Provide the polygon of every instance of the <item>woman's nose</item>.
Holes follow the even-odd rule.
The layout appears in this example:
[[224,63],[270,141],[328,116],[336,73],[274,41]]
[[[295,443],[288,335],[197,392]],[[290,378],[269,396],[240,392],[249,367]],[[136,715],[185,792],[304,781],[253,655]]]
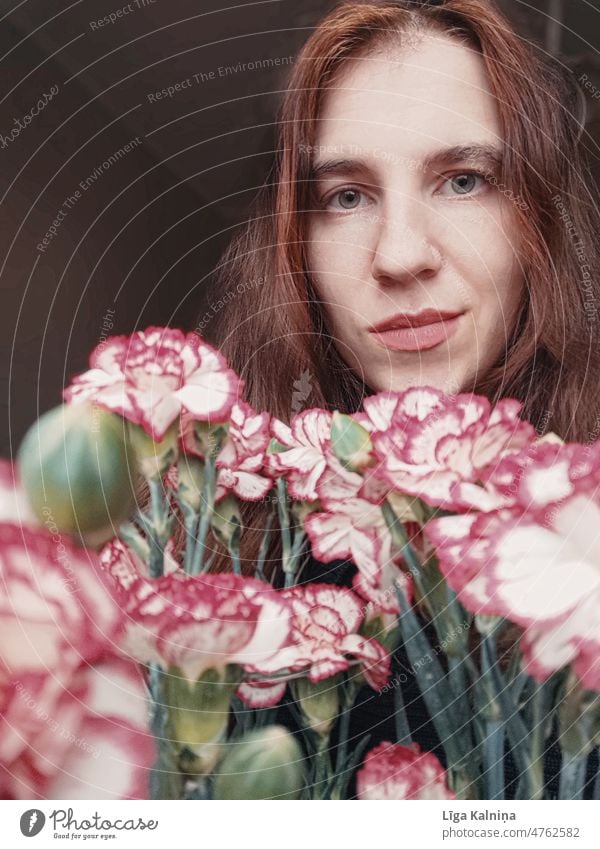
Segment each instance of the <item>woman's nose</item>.
[[416,201],[408,201],[404,198],[400,198],[381,215],[377,217],[375,229],[375,243],[373,248],[372,269],[372,276],[379,284],[388,286],[396,283],[407,284],[433,277],[442,268],[442,257],[440,251],[435,247],[429,210],[423,208],[423,204]]

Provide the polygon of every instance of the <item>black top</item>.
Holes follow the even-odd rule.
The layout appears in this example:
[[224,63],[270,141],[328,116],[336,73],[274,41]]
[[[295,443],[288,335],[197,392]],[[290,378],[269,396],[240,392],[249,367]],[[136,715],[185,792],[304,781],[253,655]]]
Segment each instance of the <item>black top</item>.
[[[356,746],[366,734],[370,735],[367,752],[384,740],[395,742],[394,699],[393,686],[378,693],[365,684],[358,693],[351,715],[348,743],[348,753]],[[413,669],[401,645],[392,656],[392,681],[402,681],[401,688],[405,710],[413,741],[419,744],[422,750],[432,752],[446,768],[446,761],[444,751],[421,695]],[[357,567],[350,560],[341,560],[328,564],[323,564],[311,557],[300,575],[301,582],[320,582],[350,587]],[[546,744],[544,772],[548,798],[557,798],[561,755],[555,734]],[[516,790],[517,774],[507,742],[505,761],[506,799],[513,799]],[[593,784],[598,766],[597,748],[589,757],[584,798],[592,798]],[[299,728],[285,703],[278,708],[276,721],[293,730]],[[419,617],[431,646],[436,645],[437,639],[433,625]],[[355,776],[348,786],[348,799],[356,798]],[[334,730],[331,742],[331,752],[335,756],[336,734]]]

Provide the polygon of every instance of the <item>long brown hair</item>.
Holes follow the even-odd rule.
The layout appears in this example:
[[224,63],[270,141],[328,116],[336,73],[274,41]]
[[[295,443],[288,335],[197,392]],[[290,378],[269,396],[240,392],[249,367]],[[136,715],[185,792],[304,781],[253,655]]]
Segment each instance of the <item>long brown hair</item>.
[[[214,295],[226,304],[200,333],[218,346],[245,383],[245,398],[256,410],[266,410],[286,422],[299,408],[316,407],[355,412],[369,390],[341,358],[327,333],[306,269],[305,247],[306,215],[310,202],[310,151],[314,146],[324,90],[335,84],[335,76],[348,60],[385,45],[401,45],[405,33],[439,31],[478,49],[483,59],[501,121],[505,152],[499,183],[521,201],[515,208],[526,264],[523,269],[526,285],[521,310],[503,356],[471,389],[494,400],[509,396],[523,401],[523,414],[543,432],[549,430],[568,440],[587,441],[600,437],[599,395],[596,383],[600,377],[600,347],[597,340],[597,308],[600,303],[599,267],[595,239],[600,228],[589,168],[582,151],[577,88],[561,66],[524,41],[490,0],[450,0],[439,2],[343,2],[321,20],[296,58],[279,111],[277,148],[271,172],[257,196],[249,216],[232,239],[215,273]],[[247,530],[242,550],[244,570],[251,574],[269,504],[244,505]],[[225,556],[216,559],[215,568],[230,568]]]

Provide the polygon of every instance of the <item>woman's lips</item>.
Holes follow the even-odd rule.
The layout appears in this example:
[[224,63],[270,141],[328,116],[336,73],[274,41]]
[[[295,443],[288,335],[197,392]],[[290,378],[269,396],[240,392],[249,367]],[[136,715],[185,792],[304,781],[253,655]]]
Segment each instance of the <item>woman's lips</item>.
[[446,341],[455,333],[461,314],[451,318],[423,325],[397,328],[373,333],[375,337],[388,349],[399,351],[412,352],[432,349]]

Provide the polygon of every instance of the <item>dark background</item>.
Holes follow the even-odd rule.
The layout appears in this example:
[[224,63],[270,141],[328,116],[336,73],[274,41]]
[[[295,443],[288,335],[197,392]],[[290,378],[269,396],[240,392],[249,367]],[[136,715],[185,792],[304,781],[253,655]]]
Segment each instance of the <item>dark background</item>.
[[[128,333],[154,323],[192,329],[217,294],[210,291],[210,273],[266,174],[273,155],[273,118],[293,60],[315,23],[336,3],[332,0],[269,0],[241,3],[228,0],[143,0],[131,1],[132,10],[112,24],[94,28],[92,22],[128,5],[120,0],[26,0],[22,2],[0,0],[0,162],[1,216],[0,239],[2,425],[0,454],[13,455],[25,429],[41,412],[60,403],[62,386],[86,366],[88,353],[106,333],[105,315],[113,320],[109,334]],[[580,78],[583,73],[600,90],[600,2],[584,0],[504,0],[500,3],[525,37],[560,58]],[[586,89],[587,121],[583,143],[591,149],[595,176],[599,176],[600,102]],[[12,138],[16,119],[21,119],[53,85],[59,90],[40,114]],[[76,198],[44,252],[36,248],[66,200],[79,188],[82,197]],[[218,69],[270,58],[280,61],[278,67],[224,73]],[[148,95],[189,78],[192,83],[172,97],[151,103]],[[140,142],[104,170],[101,164],[135,138]],[[86,192],[78,185],[96,170],[99,176]],[[201,73],[207,76],[196,83],[192,75]]]

